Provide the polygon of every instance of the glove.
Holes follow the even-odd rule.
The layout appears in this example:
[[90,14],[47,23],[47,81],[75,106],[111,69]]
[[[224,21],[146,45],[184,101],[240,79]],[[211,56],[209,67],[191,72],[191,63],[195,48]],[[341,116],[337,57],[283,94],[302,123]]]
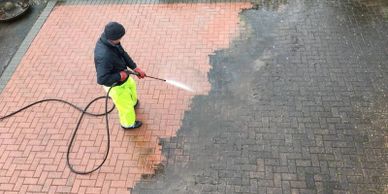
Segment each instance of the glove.
[[124,70],[120,72],[120,78],[121,76],[120,80],[121,82],[126,80],[129,76],[130,74],[129,70]]
[[135,68],[134,71],[139,79],[143,79],[146,75],[144,71],[143,71],[139,68]]

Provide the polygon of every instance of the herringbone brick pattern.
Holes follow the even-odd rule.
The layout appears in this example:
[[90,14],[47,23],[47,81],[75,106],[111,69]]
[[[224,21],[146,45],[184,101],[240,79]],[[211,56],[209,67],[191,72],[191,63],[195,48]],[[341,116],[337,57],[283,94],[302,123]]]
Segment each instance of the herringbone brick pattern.
[[[238,35],[238,14],[241,9],[251,7],[248,3],[219,3],[215,4],[105,5],[59,5],[54,9],[22,60],[12,78],[0,96],[0,115],[4,115],[37,100],[45,98],[60,98],[84,107],[93,98],[106,94],[96,83],[93,55],[94,46],[105,24],[110,21],[120,21],[128,31],[121,42],[136,62],[150,75],[179,81],[191,86],[196,92],[190,93],[151,79],[138,80],[138,91],[141,102],[137,115],[145,124],[142,128],[131,131],[124,131],[120,128],[116,111],[110,114],[111,136],[111,151],[105,164],[98,172],[85,176],[72,174],[66,165],[66,150],[77,119],[80,113],[66,105],[57,103],[48,103],[40,105],[0,122],[0,192],[13,193],[39,192],[46,193],[70,192],[75,193],[128,193],[142,174],[152,174],[162,158],[158,138],[173,136],[180,126],[184,111],[190,107],[190,101],[193,95],[206,94],[210,87],[207,76],[210,67],[208,55],[218,49],[228,47],[232,38]],[[71,160],[77,170],[91,169],[100,163],[106,148],[106,132],[103,118],[86,117],[78,133],[75,145],[72,151]],[[90,109],[94,112],[103,112],[104,106],[101,100]]]

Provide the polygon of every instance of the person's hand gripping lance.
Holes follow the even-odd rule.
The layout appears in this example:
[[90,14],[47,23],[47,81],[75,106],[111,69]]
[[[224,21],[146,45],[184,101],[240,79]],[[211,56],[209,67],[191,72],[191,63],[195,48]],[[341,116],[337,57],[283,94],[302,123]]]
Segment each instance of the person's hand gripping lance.
[[131,74],[135,75],[140,79],[142,79],[147,76],[146,75],[140,68],[137,68],[133,70],[128,69],[121,71],[120,72],[120,82],[123,82],[127,80]]
[[142,79],[146,77],[147,76],[143,70],[138,67],[134,69],[133,70],[135,75],[140,79]]
[[137,67],[138,68],[132,69],[134,70],[127,69],[120,72],[121,79],[119,80],[122,81],[123,81],[127,79],[131,74],[136,75],[139,79],[143,79],[143,78],[147,77],[147,76],[144,71]]

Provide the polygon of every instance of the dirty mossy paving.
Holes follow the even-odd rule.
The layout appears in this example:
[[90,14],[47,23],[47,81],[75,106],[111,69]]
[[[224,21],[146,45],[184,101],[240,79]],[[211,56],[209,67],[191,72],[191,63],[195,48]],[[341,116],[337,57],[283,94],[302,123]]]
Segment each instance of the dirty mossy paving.
[[292,193],[388,193],[387,156],[388,136],[388,51],[386,47],[388,43],[388,11],[388,5],[383,1],[352,0],[348,1],[298,1],[262,1],[256,4],[253,9],[244,10],[240,15],[240,35],[228,49],[222,49],[209,57],[212,68],[208,74],[212,87],[208,95],[194,97],[191,110],[186,112],[182,126],[175,137],[162,140],[163,152],[166,158],[155,175],[146,175],[135,187],[132,193],[281,193],[285,194]]

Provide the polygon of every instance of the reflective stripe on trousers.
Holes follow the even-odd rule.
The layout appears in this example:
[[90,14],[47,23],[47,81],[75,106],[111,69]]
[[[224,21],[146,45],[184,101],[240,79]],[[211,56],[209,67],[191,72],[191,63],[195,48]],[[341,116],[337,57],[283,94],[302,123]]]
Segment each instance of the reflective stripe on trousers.
[[[120,86],[116,86],[112,88],[109,95],[112,99],[119,113],[120,124],[124,127],[130,127],[134,125],[135,124],[136,116],[134,108],[135,103],[136,105],[137,99],[136,84],[135,80],[131,77],[129,77],[127,81],[121,85]],[[106,93],[109,89],[109,87],[104,86]]]

